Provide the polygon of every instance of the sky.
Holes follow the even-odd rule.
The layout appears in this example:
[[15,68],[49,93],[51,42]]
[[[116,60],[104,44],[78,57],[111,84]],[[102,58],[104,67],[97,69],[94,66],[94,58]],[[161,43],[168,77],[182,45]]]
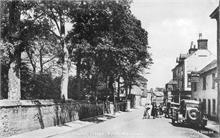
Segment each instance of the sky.
[[176,59],[180,53],[187,53],[190,46],[192,40],[197,46],[197,41],[199,37],[199,33],[202,33],[202,38],[208,39],[208,49],[215,55],[217,55],[217,46],[216,39],[217,27],[216,20],[210,18],[209,16],[214,10],[218,6],[219,0],[133,0],[133,2],[131,5],[131,12],[135,15],[137,19],[141,20],[143,28],[148,31],[148,38],[150,49],[154,63],[147,72],[151,73],[149,74],[145,73],[144,75],[148,80],[148,89],[158,87],[165,87],[165,84],[172,79],[172,70],[176,65]]

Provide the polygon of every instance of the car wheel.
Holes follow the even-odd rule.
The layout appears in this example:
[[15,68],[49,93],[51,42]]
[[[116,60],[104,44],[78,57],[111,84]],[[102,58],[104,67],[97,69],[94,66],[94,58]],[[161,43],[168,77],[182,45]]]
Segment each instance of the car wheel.
[[174,125],[175,124],[175,120],[173,118],[172,120],[172,124]]
[[199,112],[198,109],[192,109],[188,111],[188,115],[191,120],[197,120],[199,116]]

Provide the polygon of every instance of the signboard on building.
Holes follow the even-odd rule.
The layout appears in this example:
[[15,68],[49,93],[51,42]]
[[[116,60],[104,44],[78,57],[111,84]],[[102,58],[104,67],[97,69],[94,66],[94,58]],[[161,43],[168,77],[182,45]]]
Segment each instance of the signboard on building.
[[199,82],[199,74],[197,73],[191,73],[191,77],[190,81],[193,82]]

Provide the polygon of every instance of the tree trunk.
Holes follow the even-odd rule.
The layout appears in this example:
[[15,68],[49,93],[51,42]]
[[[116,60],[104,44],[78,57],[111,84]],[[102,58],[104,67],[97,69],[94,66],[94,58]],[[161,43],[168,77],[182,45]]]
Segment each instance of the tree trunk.
[[94,95],[95,99],[95,103],[97,104],[97,76],[95,76],[95,80],[93,86]]
[[17,61],[13,61],[10,65],[10,68],[8,74],[9,78],[8,82],[8,86],[9,90],[8,97],[9,100],[17,100],[21,99],[21,95],[20,88],[21,90],[20,77],[20,70],[19,68],[15,69],[17,63],[15,62]]
[[111,75],[109,78],[109,88],[113,95],[114,91],[114,86],[113,88],[114,79]]
[[80,75],[81,69],[81,58],[78,58],[76,66],[76,70],[77,84],[77,90],[76,88],[77,98],[79,98],[80,100],[81,94],[81,79]]
[[113,98],[114,112],[115,114],[115,105],[116,107],[115,98],[115,93],[113,85],[114,84],[114,80],[113,76],[110,76],[109,81],[109,86],[110,90],[112,93]]
[[34,62],[33,63],[33,58],[31,54],[26,47],[26,52],[30,61],[30,63],[32,67],[34,76],[36,75],[36,66]]
[[126,102],[128,98],[128,86],[126,80],[125,83],[125,90]]
[[69,69],[70,65],[69,56],[69,52],[67,48],[67,46],[65,42],[65,24],[64,20],[60,14],[60,28],[61,44],[63,52],[62,66],[62,70],[61,87],[61,98],[64,99],[68,99],[68,91],[69,75]]
[[129,84],[129,96],[131,93],[132,85]]
[[[3,96],[2,91],[2,67],[1,56],[0,59],[0,100],[4,98],[3,97],[2,94]],[[1,53],[0,52],[0,54],[1,54]]]
[[39,52],[40,56],[39,59],[40,57],[40,74],[43,74],[43,58],[42,53],[43,55],[42,51],[43,49],[42,46]]
[[[3,99],[3,95],[2,86],[2,60],[1,62],[2,58],[1,56],[2,54],[0,50],[0,100]],[[1,0],[0,2],[0,16],[2,19],[4,8],[5,10],[5,7],[2,2]],[[0,22],[1,22],[1,21],[0,20]]]
[[[11,60],[10,64],[10,68],[8,74],[9,79],[8,82],[8,86],[9,90],[8,95],[8,99],[13,100],[19,100],[21,97],[21,93],[20,88],[21,90],[20,77],[20,69],[21,53],[20,46],[19,44],[16,48],[15,46],[15,52],[10,54],[10,60]],[[10,35],[9,42],[12,44],[14,44],[13,36],[17,34],[18,31],[19,33],[19,28],[20,16],[21,14],[18,7],[16,6],[20,5],[17,3],[20,1],[13,1],[10,3],[9,12],[9,18],[10,30],[9,28]]]
[[61,98],[64,99],[68,99],[68,90],[69,74],[69,63],[68,59],[69,55],[68,50],[65,43],[64,44],[63,49],[64,55],[63,60],[62,71],[61,86]]
[[[91,81],[91,91],[93,92],[92,96],[94,93],[95,100],[97,100],[96,98],[97,96],[97,87],[98,77],[97,76],[99,75],[93,75]],[[96,102],[98,101],[94,101]]]
[[117,96],[120,101],[120,76],[118,76],[118,81],[117,79],[118,83],[118,89]]

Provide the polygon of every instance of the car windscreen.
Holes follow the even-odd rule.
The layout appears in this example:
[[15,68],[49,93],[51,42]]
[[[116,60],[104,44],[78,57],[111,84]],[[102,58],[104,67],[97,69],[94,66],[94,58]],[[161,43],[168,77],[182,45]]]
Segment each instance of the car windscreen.
[[199,105],[198,104],[188,103],[187,102],[186,107],[199,108]]

